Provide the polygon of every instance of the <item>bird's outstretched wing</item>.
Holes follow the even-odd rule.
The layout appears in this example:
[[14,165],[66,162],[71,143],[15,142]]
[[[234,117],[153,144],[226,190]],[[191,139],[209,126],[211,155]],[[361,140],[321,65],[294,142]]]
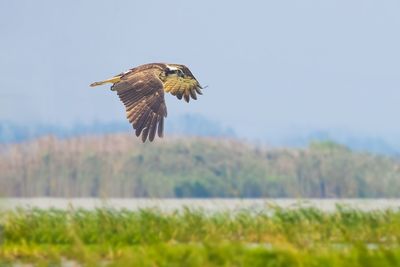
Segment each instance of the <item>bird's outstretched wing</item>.
[[122,76],[120,81],[114,84],[111,89],[117,91],[119,97],[125,106],[127,118],[135,130],[136,135],[138,136],[142,135],[142,141],[145,142],[147,138],[151,141],[153,141],[157,130],[159,138],[163,136],[164,119],[167,115],[167,109],[165,104],[163,84],[156,74],[151,70],[145,70],[140,72],[133,72]]
[[201,95],[202,94],[201,90],[202,88],[189,69],[185,65],[181,65],[183,73],[184,73],[184,77],[176,76],[168,78],[165,82],[164,85],[165,92],[170,93],[175,96],[180,100],[184,97],[185,101],[189,103],[190,97],[195,100],[197,99],[196,93]]

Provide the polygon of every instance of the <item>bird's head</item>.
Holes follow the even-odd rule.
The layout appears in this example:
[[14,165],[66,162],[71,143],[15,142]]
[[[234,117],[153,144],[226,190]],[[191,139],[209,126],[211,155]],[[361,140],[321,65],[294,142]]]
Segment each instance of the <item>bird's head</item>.
[[197,81],[193,74],[191,72],[185,65],[177,64],[166,64],[165,71],[165,75],[168,77],[178,77],[186,80],[193,80]]

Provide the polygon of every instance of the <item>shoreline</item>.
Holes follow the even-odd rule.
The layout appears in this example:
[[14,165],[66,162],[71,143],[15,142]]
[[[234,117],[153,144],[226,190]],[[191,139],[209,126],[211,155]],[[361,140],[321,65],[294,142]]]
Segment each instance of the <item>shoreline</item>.
[[185,208],[196,209],[213,212],[218,211],[252,210],[257,211],[262,211],[272,207],[289,208],[315,208],[328,212],[335,211],[338,205],[364,211],[383,210],[391,209],[396,210],[400,210],[400,199],[266,199],[255,199],[223,198],[202,199],[198,198],[179,199],[173,198],[0,198],[0,209],[5,210],[11,210],[19,208],[31,208],[48,209],[52,208],[65,210],[66,209],[87,209],[106,208],[136,210],[154,208],[163,211],[172,211],[181,210]]

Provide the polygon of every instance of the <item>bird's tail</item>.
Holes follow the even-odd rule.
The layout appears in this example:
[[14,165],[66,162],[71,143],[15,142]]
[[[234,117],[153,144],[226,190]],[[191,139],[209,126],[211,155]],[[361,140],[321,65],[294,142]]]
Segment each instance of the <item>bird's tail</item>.
[[95,82],[89,85],[92,87],[98,86],[101,85],[108,83],[115,83],[119,81],[120,81],[121,76],[117,76],[113,77],[109,79],[102,81]]

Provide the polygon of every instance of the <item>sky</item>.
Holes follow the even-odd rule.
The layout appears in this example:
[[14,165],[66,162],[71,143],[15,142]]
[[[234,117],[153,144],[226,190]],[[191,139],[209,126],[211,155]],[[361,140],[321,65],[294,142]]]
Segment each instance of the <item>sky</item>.
[[96,121],[125,121],[124,109],[117,96],[107,86],[92,88],[88,86],[91,82],[104,79],[141,64],[153,62],[181,63],[188,66],[203,86],[208,86],[198,101],[192,101],[188,104],[171,96],[166,97],[169,117],[188,113],[199,114],[233,128],[240,135],[252,138],[258,138],[283,132],[319,129],[333,129],[355,133],[394,138],[400,135],[399,115],[400,111],[400,1],[341,0],[331,1],[216,1],[212,0],[194,1],[175,0],[163,1],[54,1],[6,0],[0,2],[0,121],[11,121],[24,124],[47,123],[66,125]]

